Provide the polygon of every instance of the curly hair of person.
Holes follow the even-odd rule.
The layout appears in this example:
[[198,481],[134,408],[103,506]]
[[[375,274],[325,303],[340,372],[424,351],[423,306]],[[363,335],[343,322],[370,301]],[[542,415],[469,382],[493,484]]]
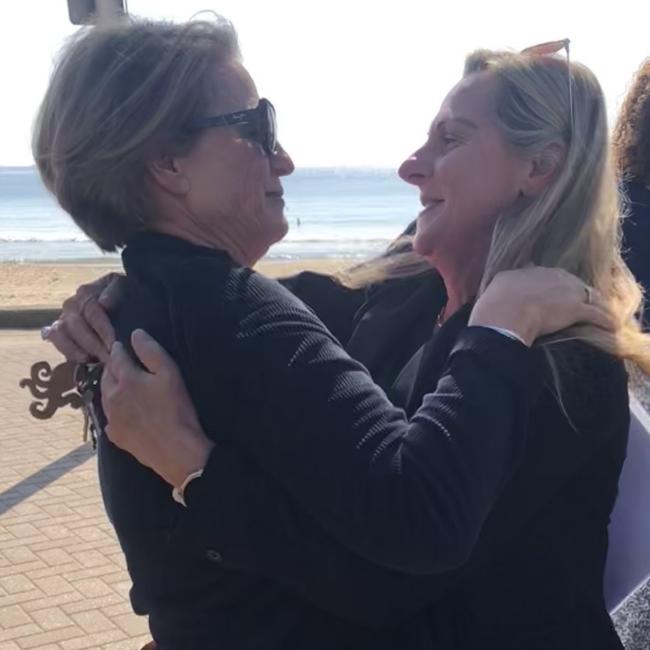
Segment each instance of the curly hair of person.
[[621,178],[639,181],[644,184],[650,185],[650,57],[643,62],[635,76],[623,104],[613,132],[612,143],[618,171]]

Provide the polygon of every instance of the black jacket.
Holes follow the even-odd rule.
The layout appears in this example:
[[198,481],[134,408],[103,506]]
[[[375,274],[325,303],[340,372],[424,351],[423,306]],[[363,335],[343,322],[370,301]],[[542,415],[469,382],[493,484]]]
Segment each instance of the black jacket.
[[[124,252],[128,288],[123,310],[116,320],[119,338],[126,341],[134,326],[146,327],[177,359],[205,429],[218,442],[201,480],[193,482],[187,492],[188,510],[171,501],[169,486],[102,436],[99,447],[100,480],[107,510],[123,547],[133,582],[132,601],[136,613],[149,613],[152,631],[161,648],[382,648],[440,648],[423,607],[439,587],[427,576],[408,575],[446,572],[466,562],[491,507],[522,456],[529,407],[539,394],[542,376],[539,355],[512,340],[482,328],[463,328],[442,365],[431,377],[438,388],[408,422],[403,411],[392,406],[361,365],[347,356],[314,314],[278,284],[232,264],[227,255],[157,234],[141,235]],[[378,621],[374,602],[395,620]],[[388,570],[359,559],[359,555],[401,571]],[[334,582],[322,592],[323,570]],[[421,613],[402,625],[396,623],[416,610]],[[274,575],[286,562],[292,567],[285,575]],[[390,631],[373,630],[373,626],[392,624]]]
[[646,293],[646,301],[644,311],[644,320],[646,327],[650,326],[650,302],[647,295],[650,290],[650,189],[639,182],[630,181],[623,185],[623,191],[627,201],[627,215],[623,222],[623,244],[625,260],[638,281],[643,287]]
[[[374,573],[351,561],[339,548],[293,522],[278,504],[281,499],[259,486],[241,486],[238,495],[247,506],[220,517],[210,539],[235,553],[242,566],[254,567],[328,610],[361,622],[384,627],[371,647],[416,648],[453,648],[459,650],[605,650],[621,648],[602,598],[602,577],[607,548],[607,527],[626,450],[629,421],[627,377],[622,364],[584,344],[574,343],[551,347],[559,381],[559,396],[549,365],[545,374],[546,386],[533,408],[529,425],[529,439],[523,463],[498,498],[469,562],[461,569],[429,577]],[[470,309],[461,310],[437,331],[429,314],[445,302],[444,289],[436,284],[435,276],[387,283],[364,300],[321,276],[307,273],[288,280],[287,285],[317,311],[375,376],[379,375],[390,398],[411,414],[428,388],[444,371],[447,359],[462,332]],[[208,494],[231,488],[236,481],[232,475],[221,486],[212,481],[196,487],[197,507],[207,507]],[[227,530],[249,530],[248,534],[230,539]],[[482,387],[487,397],[491,388],[487,382]],[[429,637],[420,632],[428,625]]]

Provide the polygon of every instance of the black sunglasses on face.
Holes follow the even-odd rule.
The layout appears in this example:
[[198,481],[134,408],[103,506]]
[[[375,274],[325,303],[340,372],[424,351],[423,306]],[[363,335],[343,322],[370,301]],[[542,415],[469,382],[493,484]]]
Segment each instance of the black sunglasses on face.
[[189,131],[195,131],[210,128],[226,126],[236,127],[241,136],[260,145],[267,155],[271,156],[277,154],[277,130],[275,109],[269,100],[261,98],[256,108],[215,116],[202,118],[193,122],[189,127]]

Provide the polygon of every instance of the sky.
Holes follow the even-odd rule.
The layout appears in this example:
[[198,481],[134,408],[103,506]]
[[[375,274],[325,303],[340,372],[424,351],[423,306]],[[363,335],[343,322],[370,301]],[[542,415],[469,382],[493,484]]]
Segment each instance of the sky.
[[[520,49],[537,43],[567,37],[571,39],[571,56],[593,68],[604,88],[612,121],[635,70],[650,53],[650,0],[619,0],[605,3],[598,0],[549,0],[534,2],[517,0],[171,0],[128,0],[129,11],[136,15],[182,21],[202,10],[213,10],[230,19],[238,30],[245,64],[256,81],[260,95],[270,98],[278,113],[280,139],[298,166],[356,166],[395,167],[424,141],[430,123],[446,93],[460,77],[465,54],[478,47]],[[2,0],[0,7],[0,78],[4,87],[0,111],[0,165],[31,165],[30,134],[34,114],[46,87],[55,54],[75,28],[68,21],[66,0]]]

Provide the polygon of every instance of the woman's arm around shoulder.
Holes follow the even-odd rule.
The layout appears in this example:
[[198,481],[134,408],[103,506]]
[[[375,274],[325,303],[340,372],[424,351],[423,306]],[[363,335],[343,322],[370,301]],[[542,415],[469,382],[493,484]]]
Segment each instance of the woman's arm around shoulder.
[[333,276],[309,271],[305,271],[292,276],[278,279],[278,282],[298,298],[313,311],[335,337],[344,344],[351,336],[353,329],[355,315],[363,303],[366,297],[366,289],[354,289],[346,287]]
[[[524,446],[528,408],[541,386],[538,355],[522,344],[483,328],[468,328],[452,353],[446,374],[410,423],[387,399],[362,366],[347,355],[324,326],[302,303],[274,282],[253,272],[234,273],[226,292],[231,310],[233,356],[237,366],[232,380],[240,395],[236,428],[230,436],[286,488],[295,500],[329,532],[352,550],[377,563],[415,573],[440,572],[462,564],[470,552],[500,488],[516,466]],[[205,300],[194,306],[188,340],[210,341],[210,310]],[[207,376],[213,365],[213,351],[206,349],[195,360]],[[216,476],[220,474],[218,447],[207,469]]]

